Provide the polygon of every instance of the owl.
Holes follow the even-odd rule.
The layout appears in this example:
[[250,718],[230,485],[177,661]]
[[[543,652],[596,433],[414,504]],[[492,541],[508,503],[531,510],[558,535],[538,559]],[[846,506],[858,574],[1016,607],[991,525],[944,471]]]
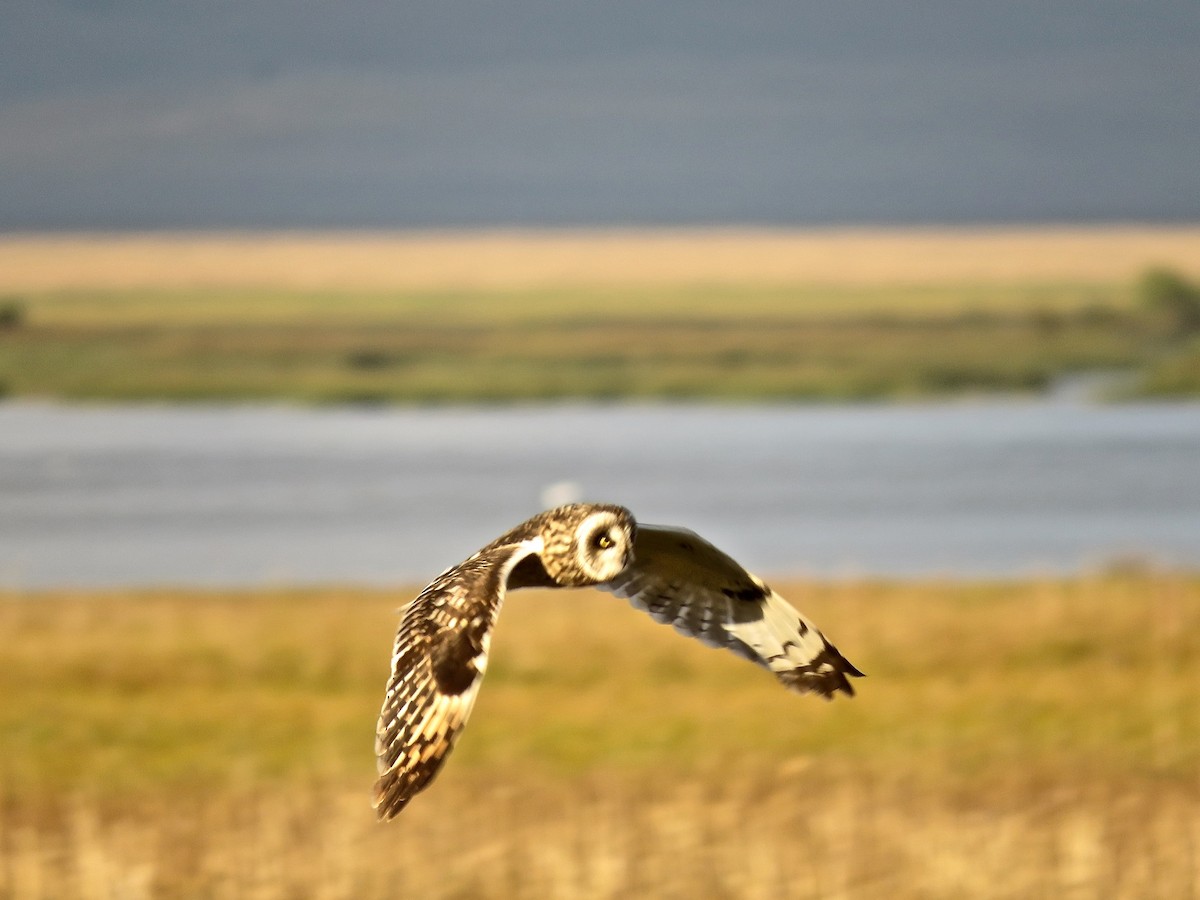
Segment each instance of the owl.
[[404,610],[394,644],[391,674],[376,731],[377,778],[373,803],[381,820],[391,819],[436,777],[470,714],[486,668],[492,629],[507,590],[529,587],[561,588],[590,586],[609,591],[685,635],[731,651],[771,671],[787,688],[831,698],[838,692],[854,695],[848,676],[863,676],[815,627],[768,586],[706,540],[688,529],[637,524],[629,510],[617,505],[572,504],[545,511],[510,530],[460,564],[443,572]]

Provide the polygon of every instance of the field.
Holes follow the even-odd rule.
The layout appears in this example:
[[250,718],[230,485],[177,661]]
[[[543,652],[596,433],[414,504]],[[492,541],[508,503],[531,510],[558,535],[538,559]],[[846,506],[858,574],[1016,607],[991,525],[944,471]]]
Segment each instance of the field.
[[1045,390],[1064,375],[1098,370],[1126,372],[1121,393],[1142,396],[1200,395],[1200,348],[1194,327],[1173,328],[1145,310],[1138,279],[1148,267],[1164,266],[1187,279],[1200,278],[1200,228],[1013,231],[529,233],[525,234],[7,237],[0,239],[0,395],[97,400],[294,400],[304,402],[425,403],[571,399],[866,400]]
[[401,592],[329,589],[242,592],[40,593],[0,597],[0,897],[315,897],[726,897],[731,898],[1200,897],[1200,581],[1178,575],[1127,572],[1024,583],[818,583],[781,585],[866,673],[856,698],[829,703],[785,693],[764,671],[680,637],[610,597],[589,592],[515,594],[501,616],[489,674],[470,725],[440,779],[392,824],[377,825],[367,802],[373,777],[372,738]]
[[1154,227],[920,229],[799,231],[778,230],[524,231],[420,233],[283,233],[83,235],[0,235],[0,268],[8,291],[102,290],[212,288],[278,288],[290,291],[349,290],[353,292],[466,290],[515,291],[537,288],[725,285],[759,287],[804,284],[833,287],[1041,283],[1109,284],[1127,282],[1148,265],[1163,265],[1200,278],[1200,226]]

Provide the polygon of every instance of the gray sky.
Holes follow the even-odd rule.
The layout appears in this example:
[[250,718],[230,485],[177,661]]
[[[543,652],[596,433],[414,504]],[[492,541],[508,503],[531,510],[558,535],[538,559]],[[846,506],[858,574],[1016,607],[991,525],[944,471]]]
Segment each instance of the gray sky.
[[517,0],[464,3],[447,0],[341,0],[331,3],[278,0],[4,0],[0,45],[0,228],[396,227],[589,224],[812,224],[1200,220],[1200,4],[1194,0],[1044,0],[927,2],[782,0],[778,2]]

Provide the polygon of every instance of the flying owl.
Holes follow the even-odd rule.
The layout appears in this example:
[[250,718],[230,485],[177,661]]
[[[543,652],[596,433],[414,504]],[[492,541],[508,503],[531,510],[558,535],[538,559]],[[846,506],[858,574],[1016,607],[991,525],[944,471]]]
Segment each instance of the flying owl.
[[394,643],[391,674],[376,731],[377,779],[373,804],[382,820],[394,817],[435,778],[468,718],[486,668],[491,632],[506,591],[526,587],[596,587],[625,598],[660,622],[671,624],[681,633],[730,650],[770,670],[787,688],[831,698],[838,692],[854,695],[848,676],[862,676],[810,622],[759,579],[720,550],[688,529],[637,524],[628,510],[616,505],[570,504],[541,513],[499,537],[465,561],[441,573],[404,611]]

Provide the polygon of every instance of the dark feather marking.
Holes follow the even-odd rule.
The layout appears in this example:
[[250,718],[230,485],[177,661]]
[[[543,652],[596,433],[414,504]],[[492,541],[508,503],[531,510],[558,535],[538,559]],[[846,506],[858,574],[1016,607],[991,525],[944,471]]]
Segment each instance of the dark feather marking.
[[841,692],[854,697],[854,689],[846,676],[865,677],[863,673],[845,659],[833,645],[825,640],[823,649],[807,664],[789,671],[777,673],[779,680],[786,685],[803,691],[810,690],[830,700],[836,692]]
[[482,628],[468,626],[457,629],[444,629],[437,634],[431,643],[430,650],[433,674],[439,690],[448,694],[460,694],[469,688],[479,673],[473,659],[482,652]]
[[460,578],[463,583],[462,592],[447,595],[448,604],[437,604],[434,598],[429,598],[443,615],[430,616],[436,620],[437,630],[430,636],[428,649],[434,678],[439,689],[448,694],[461,694],[471,686],[480,673],[474,660],[484,652],[484,639],[490,627],[503,593],[500,583],[499,564],[505,552],[513,552],[506,547],[479,554],[460,567]]
[[768,591],[764,588],[754,584],[751,584],[741,588],[722,588],[721,593],[731,599],[751,602],[756,601],[760,601],[768,595]]
[[677,598],[670,593],[675,589],[674,585],[668,585],[662,593],[647,597],[647,611],[653,619],[663,624],[672,624],[675,620]]
[[517,563],[510,573],[507,584],[509,590],[530,587],[557,587],[556,583],[546,570],[538,554],[530,554]]

